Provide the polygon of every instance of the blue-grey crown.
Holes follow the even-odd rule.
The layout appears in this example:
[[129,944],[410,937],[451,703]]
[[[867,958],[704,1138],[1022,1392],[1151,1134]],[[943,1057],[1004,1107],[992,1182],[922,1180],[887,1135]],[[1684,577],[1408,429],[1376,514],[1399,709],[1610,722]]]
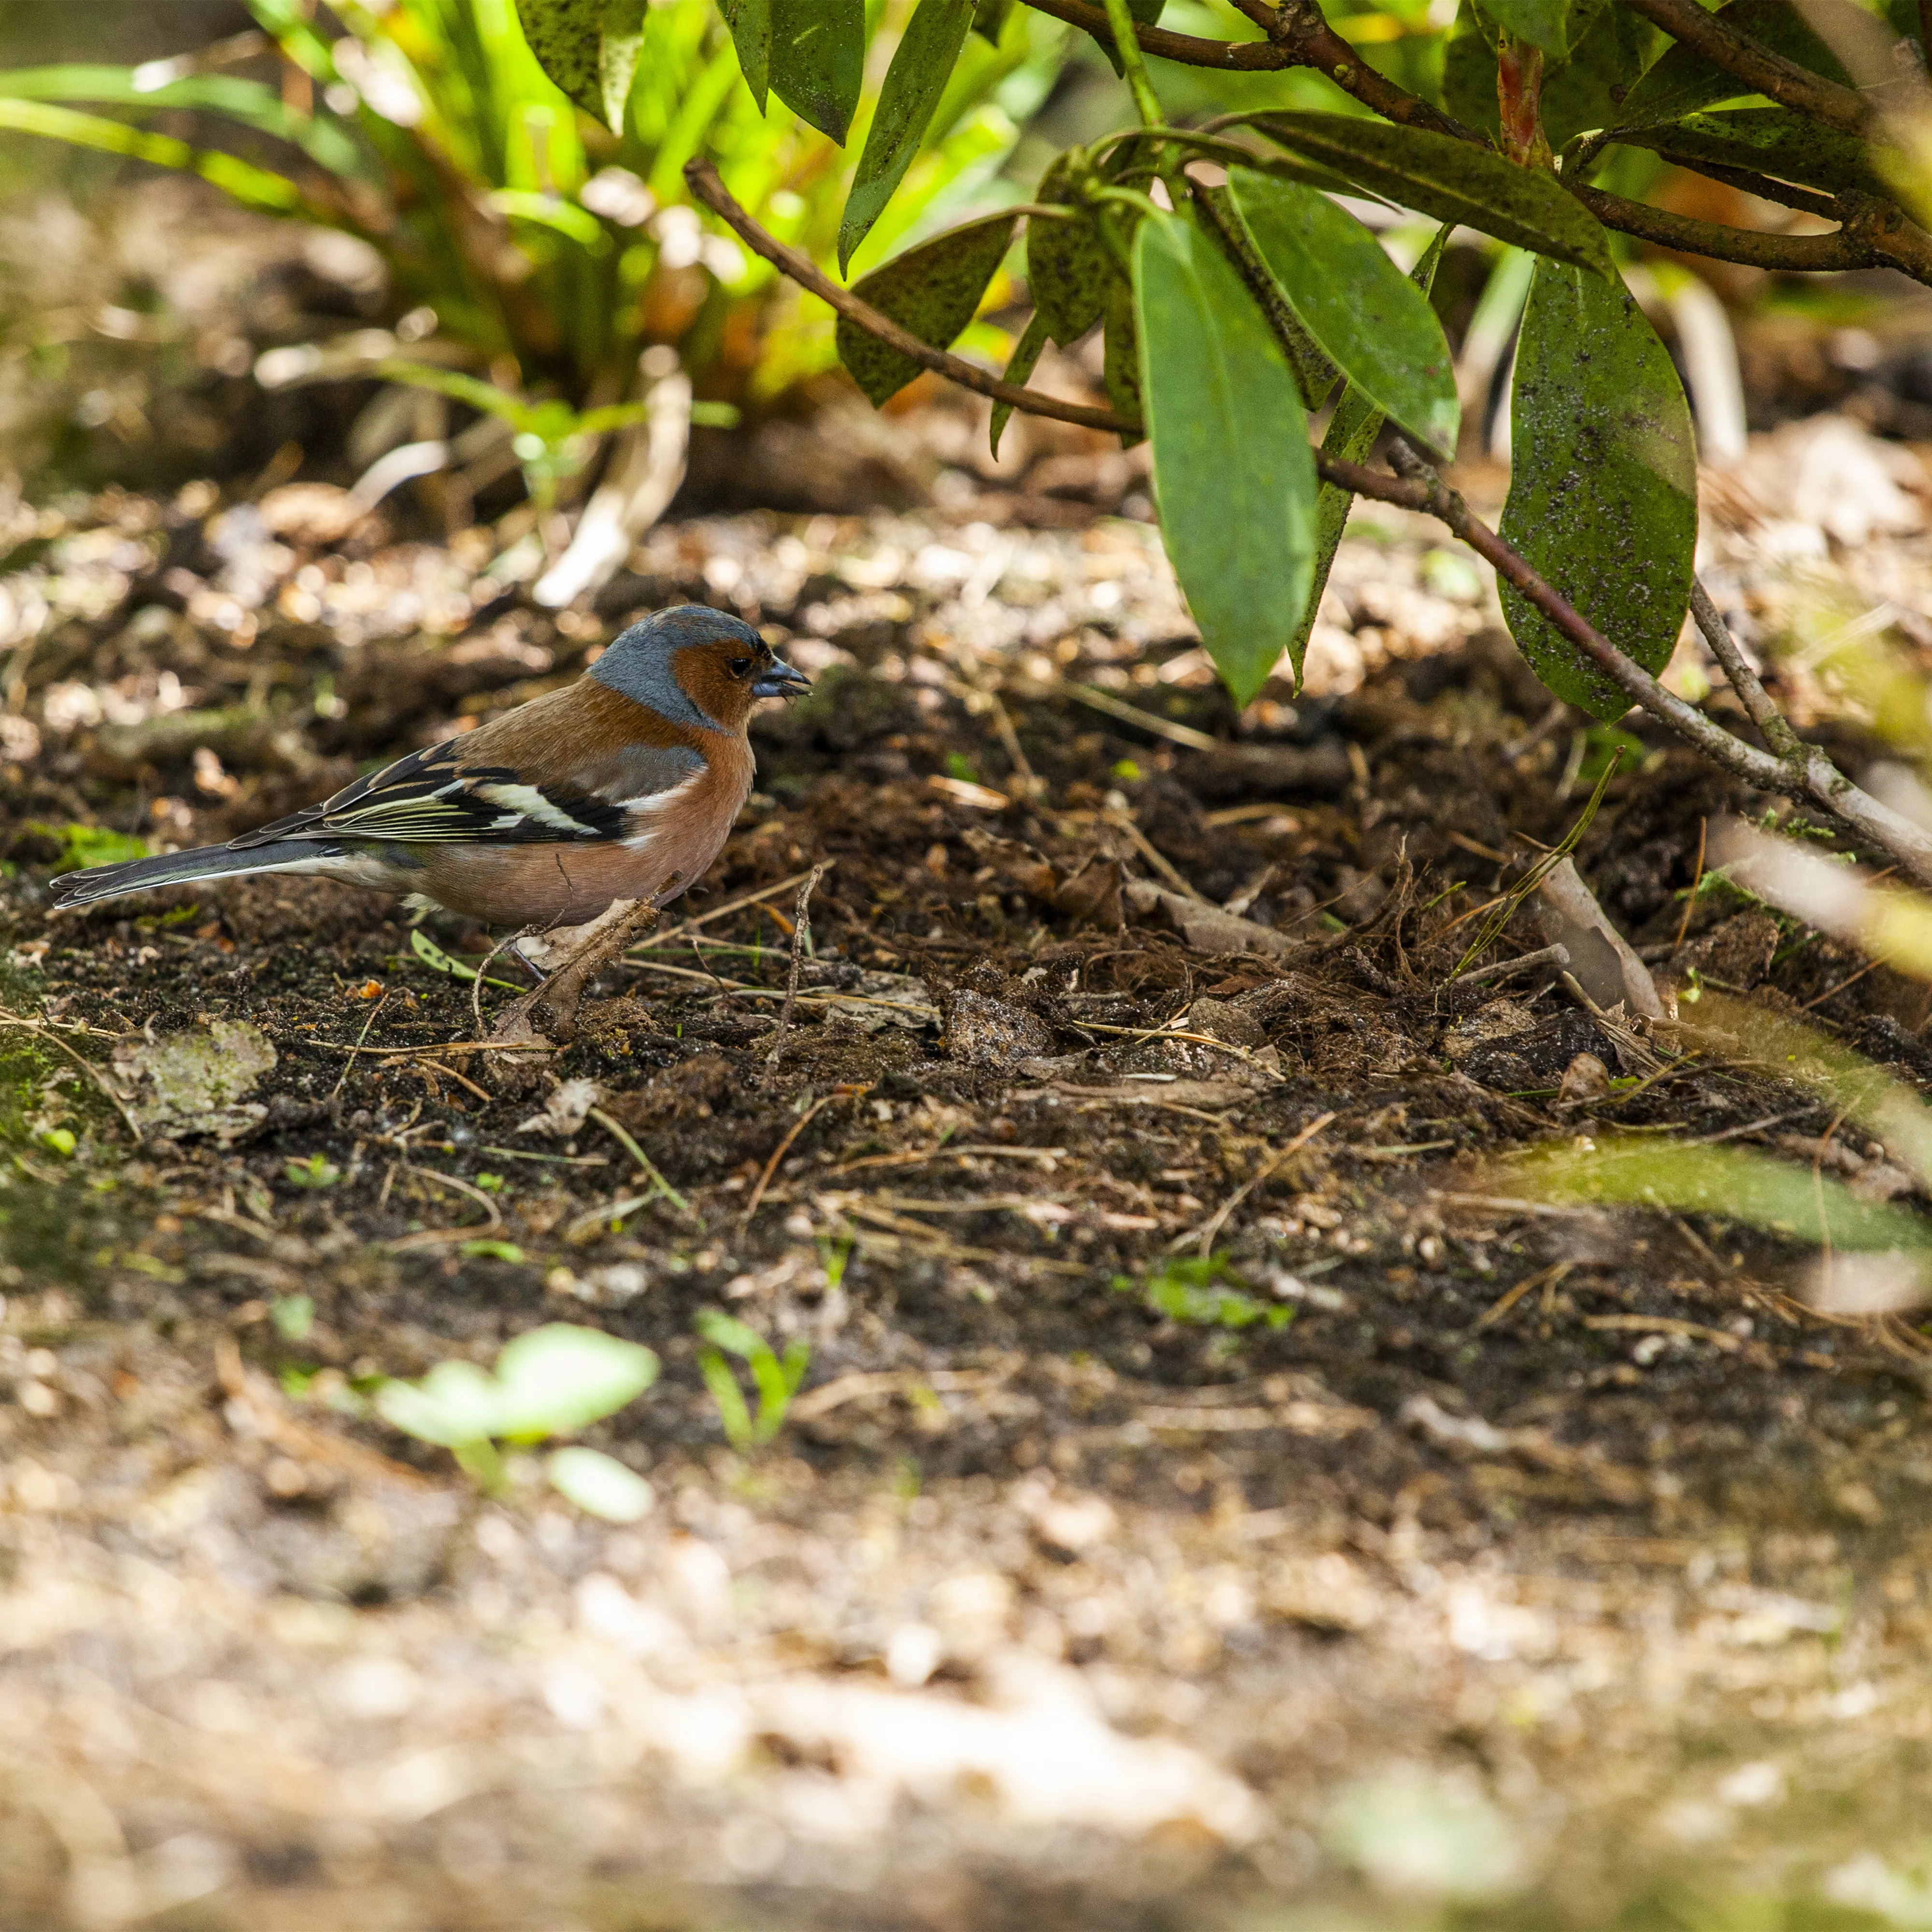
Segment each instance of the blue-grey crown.
[[689,646],[728,640],[741,643],[755,652],[763,652],[764,644],[754,628],[734,615],[704,605],[686,604],[672,608],[630,626],[621,632],[590,668],[590,676],[677,723],[715,730],[723,728],[697,705],[679,684],[671,668],[676,652]]

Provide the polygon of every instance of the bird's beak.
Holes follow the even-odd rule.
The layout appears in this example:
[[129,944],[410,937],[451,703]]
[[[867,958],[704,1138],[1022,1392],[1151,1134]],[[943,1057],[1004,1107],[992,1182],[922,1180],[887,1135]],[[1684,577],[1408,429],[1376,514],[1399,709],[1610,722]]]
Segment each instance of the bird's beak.
[[775,659],[766,671],[752,686],[752,696],[759,698],[788,698],[808,692],[812,688],[809,680],[782,660]]

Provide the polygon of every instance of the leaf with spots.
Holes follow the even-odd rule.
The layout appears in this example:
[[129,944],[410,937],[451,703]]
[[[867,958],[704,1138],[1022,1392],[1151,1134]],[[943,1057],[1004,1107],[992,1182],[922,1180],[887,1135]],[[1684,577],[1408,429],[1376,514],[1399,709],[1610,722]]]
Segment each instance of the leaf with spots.
[[[1520,338],[1511,413],[1512,481],[1499,531],[1560,592],[1627,655],[1656,674],[1670,662],[1688,608],[1697,529],[1695,440],[1683,388],[1666,350],[1624,286],[1546,260],[1538,262]],[[1606,720],[1629,709],[1630,699],[1521,594],[1504,585],[1501,594],[1508,626],[1526,660],[1552,692]]]
[[[1012,242],[1018,217],[1003,212],[964,225],[894,258],[854,284],[854,292],[932,347],[948,347],[970,321]],[[881,406],[920,374],[920,364],[842,316],[836,337],[839,358],[875,406]]]

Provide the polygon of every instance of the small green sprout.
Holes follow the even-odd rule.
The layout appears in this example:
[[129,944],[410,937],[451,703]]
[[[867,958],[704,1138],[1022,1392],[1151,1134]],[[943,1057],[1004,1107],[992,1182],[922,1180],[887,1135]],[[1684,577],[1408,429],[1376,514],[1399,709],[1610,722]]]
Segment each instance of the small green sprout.
[[980,771],[974,760],[962,752],[954,752],[947,755],[946,768],[949,776],[956,780],[976,784],[981,782]]
[[[694,1325],[707,1345],[698,1353],[700,1370],[717,1408],[728,1441],[740,1454],[771,1442],[782,1426],[787,1411],[808,1367],[811,1350],[801,1338],[790,1342],[782,1359],[764,1339],[743,1324],[718,1310],[704,1310],[697,1315]],[[752,1417],[736,1376],[722,1351],[739,1356],[747,1365],[760,1400],[757,1417]]]
[[500,1193],[506,1185],[506,1178],[501,1174],[492,1172],[480,1172],[475,1177],[475,1184],[482,1191],[491,1194]]
[[1144,775],[1142,767],[1132,758],[1122,758],[1112,767],[1111,776],[1120,783],[1132,783],[1139,782]]
[[836,1236],[824,1231],[817,1236],[816,1243],[828,1292],[836,1292],[840,1288],[856,1242],[856,1232],[848,1229]]
[[76,1136],[71,1130],[63,1127],[49,1127],[41,1130],[38,1137],[41,1145],[50,1151],[64,1159],[70,1159],[76,1153],[78,1144]]
[[1280,1330],[1294,1318],[1292,1307],[1268,1306],[1238,1288],[1219,1284],[1240,1278],[1226,1255],[1170,1258],[1140,1282],[1126,1275],[1114,1276],[1112,1285],[1120,1292],[1143,1291],[1148,1308],[1175,1322],[1238,1331],[1262,1322],[1270,1330]]
[[288,1160],[284,1166],[285,1176],[290,1184],[300,1189],[320,1190],[334,1187],[341,1178],[340,1170],[319,1151],[304,1160]]
[[462,1244],[459,1252],[464,1257],[490,1258],[512,1264],[522,1263],[525,1258],[524,1250],[517,1244],[503,1240],[484,1238],[472,1240]]
[[[391,1425],[424,1442],[450,1448],[459,1466],[488,1494],[500,1494],[507,1484],[507,1471],[498,1444],[529,1444],[574,1434],[622,1407],[652,1385],[658,1373],[658,1359],[651,1350],[592,1328],[551,1323],[518,1336],[500,1352],[494,1373],[462,1360],[440,1363],[418,1382],[388,1380],[375,1390],[376,1412]],[[546,1460],[545,1472],[553,1486],[580,1508],[610,1521],[635,1521],[651,1507],[649,1486],[614,1459],[580,1446],[555,1451]]]
[[284,1340],[294,1344],[305,1340],[313,1329],[315,1310],[313,1298],[304,1294],[278,1297],[269,1304],[269,1316],[274,1328]]

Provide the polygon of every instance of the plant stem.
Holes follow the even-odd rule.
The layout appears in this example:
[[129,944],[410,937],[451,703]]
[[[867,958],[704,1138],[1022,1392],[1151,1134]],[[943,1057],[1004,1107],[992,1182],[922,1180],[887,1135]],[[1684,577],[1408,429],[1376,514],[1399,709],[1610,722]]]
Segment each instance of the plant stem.
[[718,214],[752,250],[863,330],[925,367],[982,394],[1035,415],[1115,433],[1137,433],[1142,425],[1111,410],[1062,400],[1036,390],[1006,383],[972,363],[932,346],[823,274],[808,256],[781,242],[763,230],[726,190],[712,162],[700,155],[686,165],[684,177],[694,198]]
[[1105,10],[1113,42],[1142,125],[1150,128],[1162,125],[1164,118],[1147,70],[1144,53],[1126,0],[1105,0]]
[[1786,758],[1802,754],[1803,746],[1746,660],[1701,580],[1694,577],[1690,606],[1695,621],[1732,686],[1774,754]]

